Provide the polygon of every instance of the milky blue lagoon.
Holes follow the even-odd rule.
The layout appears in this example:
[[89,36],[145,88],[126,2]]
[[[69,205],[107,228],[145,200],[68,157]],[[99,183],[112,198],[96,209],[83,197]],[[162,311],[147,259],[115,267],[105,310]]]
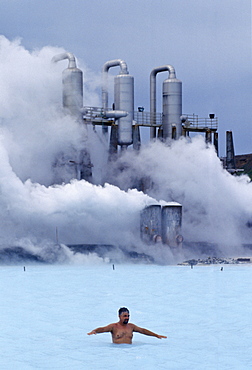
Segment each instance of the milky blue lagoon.
[[[0,369],[95,369],[215,369],[250,369],[252,364],[251,297],[252,265],[224,265],[224,270],[220,271],[220,265],[196,266],[192,269],[187,266],[169,266],[116,264],[114,271],[111,264],[92,261],[89,265],[27,265],[25,271],[23,266],[1,266],[0,271],[1,300],[0,304],[1,324],[0,338],[2,351],[0,362]],[[85,333],[97,327],[117,321],[117,309],[122,306],[127,306],[131,312],[131,322],[169,337],[161,340],[135,333],[132,345],[116,345],[111,343],[110,333],[89,336]]]

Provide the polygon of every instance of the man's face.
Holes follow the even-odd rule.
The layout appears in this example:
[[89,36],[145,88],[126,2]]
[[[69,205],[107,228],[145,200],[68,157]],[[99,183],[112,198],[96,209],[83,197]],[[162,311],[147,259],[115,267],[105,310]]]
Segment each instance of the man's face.
[[121,323],[125,325],[128,323],[130,315],[128,312],[122,312],[120,316],[119,317]]

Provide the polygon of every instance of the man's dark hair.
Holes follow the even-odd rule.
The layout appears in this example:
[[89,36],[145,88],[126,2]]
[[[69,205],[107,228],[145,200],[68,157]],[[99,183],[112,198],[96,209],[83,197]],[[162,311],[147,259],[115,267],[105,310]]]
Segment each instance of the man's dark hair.
[[129,310],[125,307],[123,307],[118,310],[118,314],[119,316],[124,312],[128,312],[129,314]]

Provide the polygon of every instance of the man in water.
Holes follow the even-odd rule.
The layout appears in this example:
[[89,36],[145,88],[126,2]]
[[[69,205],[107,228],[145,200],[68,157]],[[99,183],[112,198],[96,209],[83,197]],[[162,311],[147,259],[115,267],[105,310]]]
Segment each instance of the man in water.
[[134,324],[129,323],[129,310],[125,307],[121,307],[118,312],[119,316],[119,320],[117,323],[113,323],[106,326],[95,329],[88,333],[87,334],[89,335],[107,332],[111,332],[113,343],[120,344],[124,343],[128,344],[132,344],[133,332],[137,332],[145,335],[152,336],[160,339],[163,338],[168,338],[165,336],[159,335],[144,328],[139,327]]

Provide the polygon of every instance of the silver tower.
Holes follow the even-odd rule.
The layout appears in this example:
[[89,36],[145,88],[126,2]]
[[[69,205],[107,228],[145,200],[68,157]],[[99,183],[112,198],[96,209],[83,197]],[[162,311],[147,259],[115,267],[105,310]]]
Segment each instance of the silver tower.
[[[178,139],[182,134],[181,116],[182,114],[182,82],[176,78],[176,75],[174,67],[170,65],[165,65],[160,67],[155,68],[151,71],[150,78],[150,111],[152,123],[155,124],[156,104],[156,77],[157,73],[165,71],[169,71],[169,77],[163,83],[163,119],[162,123],[163,133],[163,139],[172,138]],[[152,139],[156,137],[156,128],[152,126],[150,133],[150,138]]]

